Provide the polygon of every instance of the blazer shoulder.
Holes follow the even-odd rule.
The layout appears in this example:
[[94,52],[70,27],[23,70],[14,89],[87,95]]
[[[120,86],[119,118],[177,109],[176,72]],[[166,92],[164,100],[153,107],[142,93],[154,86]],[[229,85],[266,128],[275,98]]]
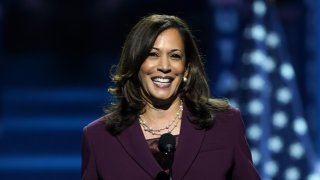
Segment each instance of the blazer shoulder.
[[232,117],[236,118],[241,117],[241,113],[239,109],[231,106],[228,107],[228,108],[224,110],[214,111],[214,116],[215,114],[216,118],[228,118]]
[[89,136],[92,135],[98,135],[100,134],[101,136],[101,133],[105,134],[107,133],[105,120],[105,116],[103,116],[91,122],[85,126],[84,125],[83,132],[83,133],[89,135]]
[[214,117],[214,121],[216,125],[219,124],[224,126],[225,127],[232,127],[238,129],[238,128],[243,129],[245,125],[245,124],[242,117],[241,112],[238,108],[232,107],[231,106],[227,109],[222,111],[219,111],[215,112]]

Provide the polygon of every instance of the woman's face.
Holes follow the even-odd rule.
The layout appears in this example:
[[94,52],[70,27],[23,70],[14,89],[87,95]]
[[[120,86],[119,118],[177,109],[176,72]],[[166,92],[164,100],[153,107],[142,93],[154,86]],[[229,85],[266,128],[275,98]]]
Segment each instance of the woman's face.
[[140,68],[139,73],[139,78],[142,84],[142,87],[146,95],[154,99],[162,100],[166,100],[171,98],[176,95],[180,84],[184,75],[186,75],[185,68],[185,53],[183,41],[178,30],[173,28],[170,28],[160,33],[155,42],[147,58],[143,63]]

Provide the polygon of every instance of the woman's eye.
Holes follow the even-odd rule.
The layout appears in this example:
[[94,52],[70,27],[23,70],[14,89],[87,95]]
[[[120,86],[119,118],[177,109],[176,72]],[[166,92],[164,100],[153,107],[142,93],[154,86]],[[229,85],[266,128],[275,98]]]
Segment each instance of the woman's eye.
[[170,56],[174,59],[181,59],[183,57],[181,55],[177,54],[173,54]]
[[158,57],[158,54],[155,52],[150,52],[149,55],[149,57]]

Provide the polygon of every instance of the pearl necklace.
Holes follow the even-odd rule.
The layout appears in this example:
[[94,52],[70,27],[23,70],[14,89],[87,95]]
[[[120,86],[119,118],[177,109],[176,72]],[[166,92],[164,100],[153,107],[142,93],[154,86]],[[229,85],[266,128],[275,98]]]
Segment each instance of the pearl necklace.
[[141,126],[142,126],[144,131],[151,133],[153,135],[160,135],[163,133],[159,133],[165,130],[167,130],[167,133],[171,133],[177,126],[179,122],[179,120],[181,120],[183,109],[183,104],[182,100],[180,100],[180,104],[178,112],[176,114],[175,118],[170,121],[169,124],[162,128],[156,129],[154,129],[146,124],[146,123],[141,117],[140,115],[139,120],[139,122]]

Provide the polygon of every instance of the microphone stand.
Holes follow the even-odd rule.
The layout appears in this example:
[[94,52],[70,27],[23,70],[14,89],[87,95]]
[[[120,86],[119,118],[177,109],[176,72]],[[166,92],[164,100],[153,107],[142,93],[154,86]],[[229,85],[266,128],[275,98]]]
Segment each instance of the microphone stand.
[[168,153],[168,155],[170,160],[169,165],[169,179],[172,180],[173,176],[172,178],[172,166],[174,157],[174,153],[172,152]]

